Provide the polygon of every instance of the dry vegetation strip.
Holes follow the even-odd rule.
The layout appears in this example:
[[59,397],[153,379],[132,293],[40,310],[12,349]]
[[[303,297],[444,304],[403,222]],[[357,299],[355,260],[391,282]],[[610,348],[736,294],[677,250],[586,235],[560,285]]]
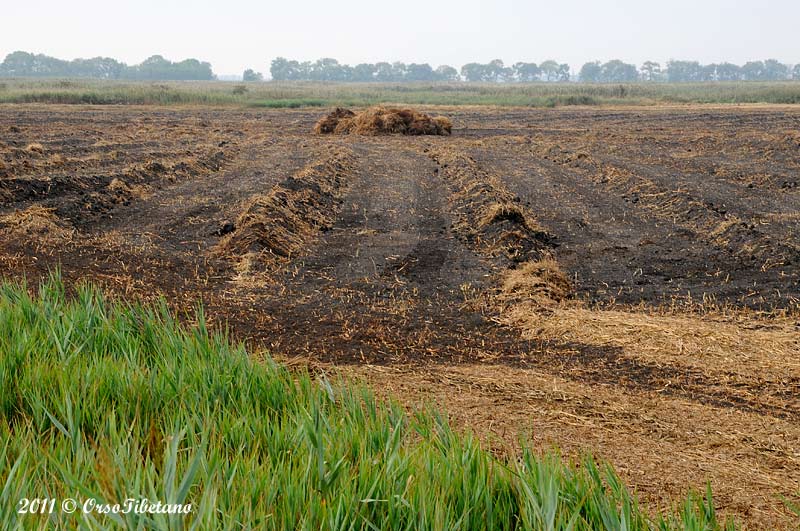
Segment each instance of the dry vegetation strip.
[[338,211],[338,199],[347,185],[348,176],[353,167],[353,153],[345,148],[337,148],[334,152],[314,162],[276,186],[266,194],[260,194],[249,199],[235,223],[219,243],[216,250],[217,254],[234,257],[238,262],[245,258],[250,262],[272,256],[287,258],[292,256],[308,245],[310,240],[319,232],[330,228]]
[[797,444],[800,434],[796,420],[783,420],[740,411],[699,404],[691,400],[661,395],[657,392],[628,392],[613,385],[584,382],[565,371],[561,376],[557,367],[530,369],[483,365],[443,365],[347,368],[342,370],[362,376],[384,395],[400,397],[412,410],[432,400],[446,408],[456,425],[476,431],[502,451],[517,451],[520,431],[539,449],[555,446],[575,456],[589,450],[609,459],[641,496],[655,506],[668,507],[692,485],[699,488],[708,480],[713,485],[718,509],[727,514],[736,514],[756,529],[790,529],[796,526],[796,519],[784,506],[777,493],[793,496],[800,488],[797,472],[800,461]]
[[[778,514],[787,515],[777,494],[791,496],[799,491],[800,433],[796,426],[800,392],[800,339],[794,319],[762,320],[747,311],[736,316],[647,314],[640,311],[595,310],[569,298],[572,287],[545,244],[550,241],[529,210],[471,158],[451,148],[436,148],[429,153],[455,189],[451,199],[457,221],[453,229],[488,257],[502,257],[500,287],[489,299],[503,321],[522,330],[525,337],[542,345],[544,358],[515,368],[495,366],[427,366],[418,372],[414,369],[373,368],[354,371],[404,397],[409,405],[435,396],[467,427],[500,435],[506,446],[517,435],[519,426],[527,426],[534,440],[575,451],[597,448],[623,470],[644,495],[665,505],[681,493],[687,479],[694,484],[708,479],[722,491],[722,507],[765,525],[783,527],[786,522]],[[490,238],[484,231],[496,223],[506,224]],[[536,241],[533,235],[541,235],[537,247],[520,248],[520,242]],[[586,356],[592,349],[599,354],[593,361]],[[572,345],[580,347],[570,355]]]

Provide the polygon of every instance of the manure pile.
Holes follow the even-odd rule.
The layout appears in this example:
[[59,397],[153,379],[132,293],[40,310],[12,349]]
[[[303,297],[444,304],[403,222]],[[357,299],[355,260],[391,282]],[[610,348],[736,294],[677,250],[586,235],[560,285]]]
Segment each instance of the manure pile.
[[443,116],[432,117],[426,114],[409,109],[388,108],[379,106],[367,109],[359,113],[355,113],[349,109],[337,108],[332,112],[318,121],[314,128],[315,134],[354,134],[371,136],[385,134],[421,135],[450,135],[452,131],[452,124],[450,120]]

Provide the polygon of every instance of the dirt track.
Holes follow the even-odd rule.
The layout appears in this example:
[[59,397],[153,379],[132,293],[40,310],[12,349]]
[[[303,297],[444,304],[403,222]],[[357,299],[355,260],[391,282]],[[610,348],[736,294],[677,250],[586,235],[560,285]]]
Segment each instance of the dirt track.
[[[457,421],[483,434],[492,445],[512,448],[521,429],[543,448],[555,443],[571,453],[588,449],[613,462],[648,501],[661,506],[710,479],[721,510],[757,527],[791,527],[791,521],[775,495],[800,496],[800,116],[800,111],[768,107],[610,110],[446,110],[455,123],[453,137],[318,137],[309,133],[320,112],[0,106],[0,265],[4,275],[35,278],[60,263],[66,279],[96,279],[120,294],[150,297],[162,292],[180,310],[202,299],[215,323],[228,322],[236,336],[266,345],[277,354],[341,367],[414,406],[427,399],[442,400]],[[574,298],[544,309],[496,302],[502,276],[518,264],[552,254],[575,286]],[[484,227],[478,222],[486,206],[498,202],[518,205],[526,222],[504,215]]]

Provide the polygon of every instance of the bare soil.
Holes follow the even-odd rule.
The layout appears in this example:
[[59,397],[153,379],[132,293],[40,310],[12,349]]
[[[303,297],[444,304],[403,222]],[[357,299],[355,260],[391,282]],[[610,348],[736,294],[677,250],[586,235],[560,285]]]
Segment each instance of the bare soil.
[[[768,106],[541,110],[472,108],[429,109],[453,120],[452,137],[377,137],[313,135],[312,130],[322,111],[236,109],[0,105],[0,275],[35,281],[57,266],[68,281],[94,280],[120,296],[163,297],[187,316],[200,300],[214,324],[229,326],[234,336],[289,360],[355,376],[413,408],[432,400],[444,404],[456,423],[475,432],[498,451],[516,452],[520,432],[538,448],[560,447],[569,455],[587,451],[610,461],[653,508],[669,506],[690,488],[701,489],[710,480],[719,509],[755,529],[797,527],[778,496],[798,500],[800,487],[800,109]],[[508,297],[501,290],[513,272],[540,270],[547,263],[559,285],[542,284],[534,296]]]

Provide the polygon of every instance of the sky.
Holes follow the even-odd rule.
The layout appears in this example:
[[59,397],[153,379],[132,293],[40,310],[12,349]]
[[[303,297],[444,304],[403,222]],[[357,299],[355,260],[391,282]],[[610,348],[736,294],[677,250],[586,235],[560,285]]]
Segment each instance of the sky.
[[270,60],[279,56],[303,61],[331,56],[346,64],[385,61],[418,62],[459,67],[468,62],[487,62],[498,57],[508,65],[521,61],[540,63],[548,59],[569,63],[575,72],[587,61],[621,59],[638,65],[647,60],[692,59],[705,63],[726,61],[741,64],[749,60],[773,58],[789,64],[800,63],[800,0],[673,0],[667,1],[629,0],[607,1],[565,0],[404,0],[398,3],[375,0],[192,1],[146,0],[123,2],[92,0],[29,0],[25,2],[7,2],[0,12],[0,57],[18,49],[66,59],[109,56],[133,65],[156,53],[174,61],[190,57],[211,62],[215,74],[239,74],[248,67],[267,74]]

